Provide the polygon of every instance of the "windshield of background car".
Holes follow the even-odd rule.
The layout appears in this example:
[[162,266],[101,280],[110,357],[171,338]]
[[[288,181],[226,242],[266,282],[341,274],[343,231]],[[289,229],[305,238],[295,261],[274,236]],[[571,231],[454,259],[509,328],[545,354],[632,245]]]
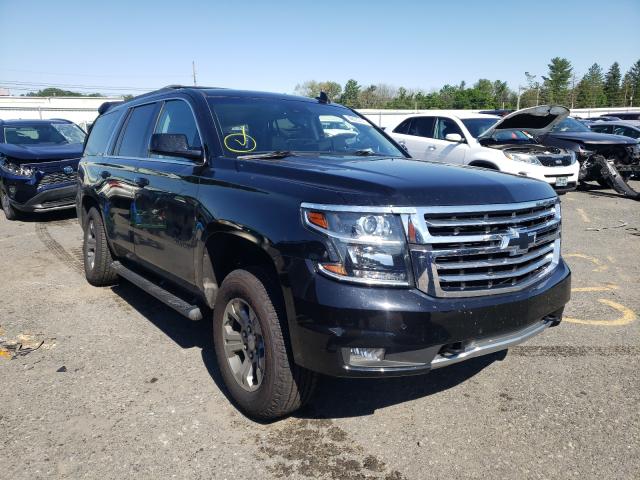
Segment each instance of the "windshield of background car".
[[556,133],[563,132],[588,132],[591,130],[582,123],[572,118],[567,117],[563,120],[553,127],[551,131]]
[[12,126],[4,125],[2,132],[2,139],[4,143],[19,145],[58,145],[84,143],[85,134],[80,128],[73,124],[28,124],[26,125]]
[[209,101],[216,115],[222,130],[222,140],[226,155],[235,156],[275,151],[292,151],[347,155],[358,151],[369,150],[374,154],[387,156],[404,157],[403,152],[396,147],[366,120],[358,116],[348,109],[340,106],[295,100],[270,98],[209,97]]
[[477,138],[485,132],[498,121],[498,119],[490,118],[468,118],[466,119],[461,119],[462,122],[473,137]]

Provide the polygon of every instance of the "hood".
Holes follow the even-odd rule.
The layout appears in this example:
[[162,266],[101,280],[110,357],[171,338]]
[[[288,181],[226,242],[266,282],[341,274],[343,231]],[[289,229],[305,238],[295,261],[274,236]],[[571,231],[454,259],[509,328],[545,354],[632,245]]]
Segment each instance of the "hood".
[[82,156],[83,148],[83,144],[46,145],[20,145],[0,143],[0,153],[19,163],[48,161],[74,158],[78,158]]
[[569,131],[563,132],[551,132],[546,135],[555,138],[587,144],[600,145],[608,145],[615,144],[632,145],[638,143],[638,141],[632,138],[619,135],[591,132],[585,132],[577,131],[573,132]]
[[502,132],[512,130],[523,130],[535,136],[542,135],[548,132],[558,123],[569,116],[570,111],[566,107],[543,105],[519,110],[508,115],[502,118],[478,138],[489,138],[498,132]]
[[474,167],[465,167],[420,161],[408,158],[313,156],[297,156],[279,160],[238,160],[237,168],[250,176],[252,183],[261,178],[266,190],[284,192],[307,202],[332,204],[341,203],[354,205],[399,206],[478,205],[532,201],[555,197],[555,192],[547,183],[522,177]]

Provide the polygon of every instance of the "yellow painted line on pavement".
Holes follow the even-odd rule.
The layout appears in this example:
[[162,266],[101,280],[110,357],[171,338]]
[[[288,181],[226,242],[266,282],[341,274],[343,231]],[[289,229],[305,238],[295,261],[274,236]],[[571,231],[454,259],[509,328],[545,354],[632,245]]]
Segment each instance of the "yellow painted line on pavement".
[[619,286],[614,284],[610,284],[608,285],[603,286],[585,287],[578,287],[572,288],[572,292],[596,292],[616,290],[619,289]]
[[567,254],[563,256],[566,258],[578,258],[586,260],[594,264],[597,267],[591,271],[595,272],[600,272],[608,270],[608,265],[605,265],[602,261],[597,258],[587,255],[579,253],[575,253],[571,254]]
[[586,213],[582,208],[577,208],[576,210],[580,216],[584,223],[590,223],[591,221],[587,214]]
[[621,326],[630,324],[637,319],[635,312],[625,306],[613,301],[605,299],[598,299],[598,302],[608,306],[621,313],[620,317],[610,320],[588,320],[569,317],[564,317],[563,320],[572,323],[599,326]]

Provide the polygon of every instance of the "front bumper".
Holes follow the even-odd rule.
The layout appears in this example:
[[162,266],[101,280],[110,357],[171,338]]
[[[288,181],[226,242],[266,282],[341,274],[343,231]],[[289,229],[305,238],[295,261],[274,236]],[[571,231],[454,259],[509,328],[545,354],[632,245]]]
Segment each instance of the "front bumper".
[[[12,206],[18,210],[25,212],[40,212],[61,210],[75,207],[75,199],[77,188],[76,183],[72,183],[33,192],[28,192],[19,191],[20,186],[15,196],[22,201],[11,198],[9,200]],[[33,193],[33,197],[28,194]]]
[[[431,297],[416,289],[371,288],[336,282],[314,272],[311,263],[298,260],[290,272],[292,303],[289,307],[290,329],[293,352],[296,363],[310,370],[333,376],[349,377],[394,376],[425,373],[433,369],[507,348],[528,339],[560,321],[563,309],[570,296],[570,270],[562,260],[553,272],[536,284],[521,291],[508,294],[456,299]],[[348,365],[348,351],[352,348],[385,348],[385,363],[382,367]]]
[[[579,175],[580,166],[577,160],[573,165],[558,167],[552,167],[537,165],[533,165],[522,162],[511,161],[508,165],[501,166],[501,171],[528,177],[547,182],[558,192],[564,192],[576,189]],[[559,176],[567,179],[567,186],[557,186]]]

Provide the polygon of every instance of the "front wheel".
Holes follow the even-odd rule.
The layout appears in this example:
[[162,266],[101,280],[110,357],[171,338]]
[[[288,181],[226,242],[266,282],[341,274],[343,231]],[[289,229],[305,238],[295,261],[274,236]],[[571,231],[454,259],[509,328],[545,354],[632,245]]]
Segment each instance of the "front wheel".
[[18,219],[19,214],[17,210],[11,205],[9,198],[4,187],[5,186],[0,186],[0,202],[4,213],[7,220],[14,220]]
[[264,420],[272,420],[288,414],[298,409],[310,398],[315,382],[315,374],[296,365],[291,357],[288,347],[284,315],[278,313],[277,283],[262,271],[235,270],[226,277],[217,295],[213,316],[214,346],[219,367],[225,384],[232,398],[242,411],[252,417]]

